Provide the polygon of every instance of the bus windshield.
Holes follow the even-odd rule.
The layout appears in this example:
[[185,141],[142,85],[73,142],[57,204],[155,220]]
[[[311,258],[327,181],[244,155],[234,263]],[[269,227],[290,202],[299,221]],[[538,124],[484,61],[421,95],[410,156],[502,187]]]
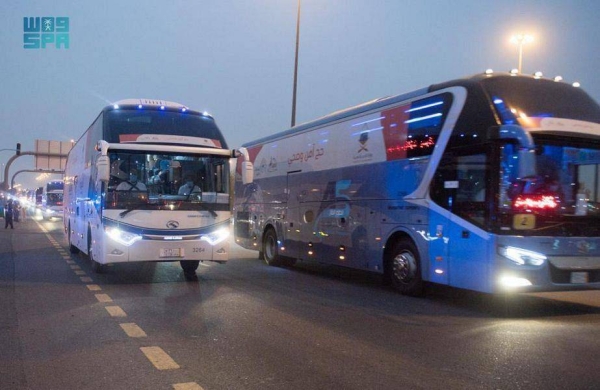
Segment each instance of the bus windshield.
[[47,206],[52,206],[50,205],[58,206],[62,206],[63,204],[63,193],[61,192],[57,192],[53,193],[47,193],[46,199],[47,198],[46,202]]
[[110,177],[105,205],[106,209],[143,209],[154,210],[158,209],[173,210],[202,210],[211,212],[229,210],[229,158],[220,156],[202,155],[168,154],[153,154],[117,151],[108,153],[111,162]]
[[600,145],[588,141],[585,145],[576,143],[572,138],[546,137],[536,139],[536,157],[534,175],[518,178],[518,158],[517,147],[513,145],[505,145],[501,147],[499,208],[500,222],[502,230],[525,235],[590,236],[600,236]]
[[104,121],[106,141],[110,143],[118,143],[128,139],[131,135],[140,135],[145,134],[158,135],[174,135],[205,138],[214,141],[217,147],[224,148],[228,148],[225,140],[212,117],[203,115],[190,111],[184,113],[177,111],[140,110],[133,109],[120,109],[107,112]]

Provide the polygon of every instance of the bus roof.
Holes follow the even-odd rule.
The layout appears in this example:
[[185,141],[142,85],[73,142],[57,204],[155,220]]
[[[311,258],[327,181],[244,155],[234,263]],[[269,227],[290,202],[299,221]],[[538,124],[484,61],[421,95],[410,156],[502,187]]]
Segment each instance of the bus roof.
[[[428,87],[416,90],[408,93],[376,99],[345,109],[337,111],[317,119],[299,125],[284,131],[246,143],[241,146],[248,147],[269,142],[319,127],[326,124],[331,123],[363,113],[407,101],[432,92],[452,87],[462,87],[471,93],[487,96],[486,84],[490,84],[490,80],[495,80],[498,84],[515,81],[529,84],[532,80],[552,86],[563,91],[570,91],[582,100],[592,105],[591,110],[593,114],[589,119],[595,121],[598,104],[592,99],[580,88],[565,83],[547,79],[541,79],[536,76],[517,75],[510,73],[491,73],[487,72],[432,85]],[[479,101],[480,108],[491,110],[489,102]]]
[[178,112],[183,112],[189,114],[202,116],[207,118],[214,119],[211,114],[205,111],[203,112],[193,110],[186,106],[180,103],[157,99],[151,99],[137,98],[135,99],[126,99],[120,100],[104,108],[103,111],[109,111],[123,109],[143,109],[160,110]]
[[155,99],[124,99],[116,102],[112,105],[122,106],[120,105],[134,105],[138,106],[140,105],[148,107],[148,106],[161,107],[161,106],[178,109],[185,108],[189,108],[182,104],[175,102],[161,100]]

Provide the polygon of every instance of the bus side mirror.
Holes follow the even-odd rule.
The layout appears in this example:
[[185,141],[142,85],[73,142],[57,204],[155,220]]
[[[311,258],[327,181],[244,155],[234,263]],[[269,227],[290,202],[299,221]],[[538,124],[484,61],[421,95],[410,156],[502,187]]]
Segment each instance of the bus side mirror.
[[253,181],[254,171],[252,162],[248,161],[243,161],[241,165],[241,169],[242,181],[243,184],[251,184]]
[[110,164],[109,157],[106,155],[102,155],[98,157],[96,164],[97,172],[97,176],[98,180],[104,182],[108,182],[110,178]]

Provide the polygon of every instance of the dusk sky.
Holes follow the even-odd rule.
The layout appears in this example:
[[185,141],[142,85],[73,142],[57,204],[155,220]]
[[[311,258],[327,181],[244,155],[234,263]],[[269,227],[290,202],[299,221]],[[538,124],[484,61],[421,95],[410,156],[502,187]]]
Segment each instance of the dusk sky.
[[[25,151],[33,151],[35,139],[65,141],[79,138],[105,105],[126,98],[150,98],[174,101],[213,115],[231,147],[287,129],[290,124],[296,24],[297,0],[79,1],[53,0],[1,0],[0,5],[0,59],[2,148],[14,148],[19,141]],[[407,92],[433,84],[482,72],[489,68],[504,72],[517,67],[518,47],[510,42],[511,35],[520,32],[534,35],[534,42],[524,47],[523,73],[542,71],[545,77],[562,76],[567,83],[578,81],[593,98],[600,101],[600,3],[596,0],[551,1],[409,0],[302,0],[298,84],[297,120],[298,124],[371,99]],[[24,49],[23,17],[69,17],[69,48]],[[11,168],[10,176],[18,170],[34,168],[34,157],[21,157]],[[20,174],[15,181],[31,188],[36,186],[35,174]],[[4,164],[15,152],[1,151],[0,160]]]

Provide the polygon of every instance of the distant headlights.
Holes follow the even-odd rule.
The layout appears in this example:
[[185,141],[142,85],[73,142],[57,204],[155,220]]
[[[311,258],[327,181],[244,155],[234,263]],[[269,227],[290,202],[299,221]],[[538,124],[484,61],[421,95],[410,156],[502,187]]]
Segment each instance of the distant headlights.
[[106,233],[109,237],[117,242],[126,246],[130,246],[137,241],[142,239],[142,236],[137,234],[132,233],[123,231],[118,228],[112,227],[106,227],[105,230]]
[[218,244],[222,242],[228,238],[230,233],[228,228],[223,228],[202,236],[201,235],[201,240],[204,241],[208,242],[209,244],[213,246]]
[[515,247],[510,246],[506,247],[499,247],[499,254],[519,265],[526,265],[539,266],[543,265],[546,259],[547,259],[545,255],[535,252]]

